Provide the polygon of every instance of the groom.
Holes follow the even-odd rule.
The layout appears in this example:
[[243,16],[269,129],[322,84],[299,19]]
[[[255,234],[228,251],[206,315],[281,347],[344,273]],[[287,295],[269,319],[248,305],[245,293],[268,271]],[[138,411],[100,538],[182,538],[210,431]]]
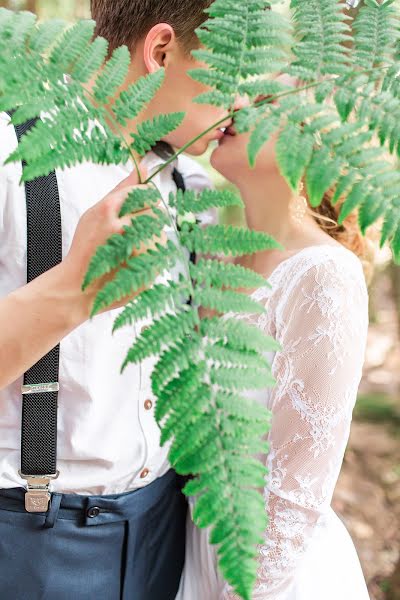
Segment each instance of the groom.
[[[184,563],[186,502],[180,490],[181,482],[167,461],[168,448],[159,446],[159,430],[154,417],[154,397],[150,386],[151,360],[127,369],[120,376],[120,366],[133,337],[149,324],[146,320],[111,336],[111,324],[120,307],[115,306],[89,321],[90,309],[97,290],[94,284],[83,294],[80,284],[94,250],[125,225],[118,215],[121,202],[138,180],[125,166],[103,166],[87,163],[56,173],[61,212],[63,262],[26,284],[27,244],[25,190],[20,184],[21,164],[3,164],[17,145],[17,137],[6,113],[0,114],[0,522],[0,586],[2,597],[22,600],[83,599],[110,600],[174,600]],[[96,33],[108,38],[110,51],[122,44],[129,45],[132,57],[127,86],[143,75],[164,67],[166,74],[164,85],[141,115],[141,121],[164,112],[186,111],[185,121],[165,141],[178,148],[225,116],[223,110],[191,102],[206,88],[189,77],[187,70],[197,66],[189,51],[199,44],[194,31],[205,19],[210,0],[92,0],[92,14],[97,23]],[[24,504],[26,480],[20,476],[21,388],[23,374],[60,342],[57,464],[59,477],[50,483],[51,500],[46,512],[26,512]],[[186,187],[199,190],[210,185],[206,175],[191,159],[182,157],[154,178],[165,200],[176,187],[172,174],[179,172]],[[221,133],[217,128],[191,146],[188,152],[200,156]],[[142,162],[150,175],[163,161],[152,152]],[[129,122],[123,134],[128,138],[138,122]]]

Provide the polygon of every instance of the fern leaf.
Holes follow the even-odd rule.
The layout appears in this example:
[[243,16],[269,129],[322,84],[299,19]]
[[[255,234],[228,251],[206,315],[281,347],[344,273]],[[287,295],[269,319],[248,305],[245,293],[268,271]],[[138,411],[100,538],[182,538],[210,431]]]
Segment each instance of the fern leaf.
[[210,319],[203,319],[201,323],[200,332],[205,336],[216,341],[226,340],[229,339],[229,343],[235,348],[259,352],[268,351],[276,351],[281,349],[280,345],[273,339],[265,336],[257,327],[251,326],[235,319],[228,319],[224,320],[214,318]]
[[383,64],[392,57],[395,45],[399,40],[400,34],[398,23],[398,13],[391,2],[366,2],[361,8],[356,18],[353,26],[355,33],[354,37],[355,53],[355,59],[362,69],[368,69]]
[[205,230],[198,226],[193,226],[190,228],[184,224],[180,235],[182,243],[192,252],[215,255],[221,253],[226,255],[239,256],[267,249],[277,248],[281,248],[280,244],[268,235],[260,232],[252,231],[246,228],[220,225],[208,226]]
[[130,226],[124,226],[123,233],[112,235],[107,241],[105,245],[98,247],[95,254],[91,260],[83,284],[82,289],[84,290],[95,280],[109,273],[130,258],[134,250],[139,250],[142,243],[150,241],[155,237],[159,238],[165,225],[169,223],[169,216],[162,213],[158,219],[149,215],[141,215],[132,219]]
[[124,309],[118,316],[115,321],[113,327],[113,332],[127,325],[131,325],[136,322],[149,316],[157,316],[166,310],[171,309],[185,296],[189,297],[190,291],[190,285],[182,280],[178,283],[171,281],[167,285],[161,284],[156,284],[150,289],[143,292],[134,300],[128,303]]
[[205,212],[213,208],[220,208],[236,206],[243,208],[244,204],[239,195],[228,190],[218,190],[206,189],[197,194],[191,190],[184,191],[179,190],[174,198],[173,194],[170,195],[170,206],[176,208],[179,215],[183,216],[190,212],[200,213]]
[[40,53],[50,50],[49,49],[56,41],[66,26],[66,22],[59,19],[53,19],[50,21],[40,23],[30,37],[29,44],[29,49],[35,52]]
[[94,73],[98,71],[103,64],[106,58],[108,50],[108,43],[103,37],[97,37],[86,49],[80,59],[76,62],[71,71],[71,74],[74,79],[82,83],[86,83]]
[[178,312],[172,315],[168,314],[154,321],[152,325],[142,333],[136,341],[133,347],[129,351],[121,369],[124,370],[128,364],[142,361],[146,358],[153,356],[159,353],[162,347],[166,344],[165,340],[168,340],[168,344],[172,343],[180,339],[191,331],[195,326],[199,324],[199,317],[197,311],[193,310],[187,310]]
[[218,343],[206,345],[206,354],[208,359],[213,361],[216,365],[220,366],[241,368],[245,367],[264,370],[269,366],[268,362],[265,358],[261,356],[255,351],[232,348],[229,343],[218,342]]
[[248,147],[248,156],[250,165],[254,167],[256,163],[256,159],[259,153],[262,148],[270,138],[272,134],[278,130],[280,126],[280,120],[278,115],[270,114],[270,115],[256,123],[251,135]]
[[290,72],[306,81],[314,81],[327,74],[342,74],[348,70],[349,54],[345,42],[351,42],[350,29],[346,22],[346,16],[339,0],[309,0],[305,2],[301,0],[291,0],[291,6],[295,28],[295,35],[298,41],[292,49],[296,59],[290,67]]
[[249,389],[261,389],[274,386],[276,382],[269,369],[263,371],[249,368],[245,369],[227,368],[221,367],[212,371],[211,378],[212,383],[227,389],[235,390],[239,391]]
[[84,20],[78,22],[74,25],[65,31],[51,52],[49,60],[53,67],[58,69],[62,72],[68,72],[78,58],[84,54],[86,48],[93,36],[95,26],[95,22],[91,20]]
[[156,250],[150,249],[145,253],[126,261],[127,266],[119,270],[111,281],[106,284],[97,295],[92,309],[91,316],[108,307],[114,303],[130,296],[142,288],[153,283],[156,276],[175,263],[177,256],[178,250],[174,244],[169,241],[166,246],[155,243]]
[[328,148],[325,146],[320,149],[315,149],[307,170],[306,181],[307,192],[311,206],[316,207],[321,203],[324,194],[338,179],[341,173],[341,168],[342,164],[339,157],[332,157]]
[[298,185],[304,174],[306,168],[311,159],[313,153],[314,141],[313,135],[306,132],[302,132],[299,126],[289,122],[279,136],[276,148],[277,159],[282,175],[286,178],[293,191],[297,190]]
[[159,190],[152,188],[134,188],[128,195],[121,208],[119,214],[120,218],[132,213],[140,211],[149,206],[153,207],[159,203],[161,196]]
[[253,76],[277,71],[283,68],[287,59],[287,47],[290,42],[290,25],[287,19],[276,12],[266,10],[268,4],[263,0],[245,0],[240,3],[229,0],[215,0],[207,11],[210,17],[196,33],[206,49],[192,51],[194,56],[208,65],[208,69],[192,69],[189,73],[193,78],[212,87],[214,91],[210,94],[204,94],[198,99],[202,102],[210,101],[216,105],[231,107],[234,103],[235,95],[239,92],[255,99],[259,91],[249,79]]
[[365,200],[368,189],[365,181],[363,180],[356,183],[342,206],[338,220],[338,224],[341,225],[344,221],[354,210],[358,206]]
[[231,311],[237,313],[260,314],[264,312],[264,308],[257,302],[251,299],[248,295],[229,290],[224,291],[213,288],[199,288],[194,294],[195,301],[201,306],[223,313]]
[[135,83],[129,86],[127,90],[122,92],[113,107],[113,111],[118,121],[121,125],[125,126],[127,120],[134,119],[152,99],[161,86],[164,80],[165,72],[163,68],[138,79]]
[[194,331],[192,335],[181,340],[172,345],[162,353],[151,375],[153,393],[159,398],[163,389],[181,371],[188,369],[193,363],[193,358],[199,355],[201,341]]
[[131,145],[132,149],[137,152],[140,156],[144,156],[156,143],[161,140],[177,128],[182,122],[185,115],[186,114],[178,112],[165,115],[160,115],[151,120],[139,123],[137,127],[137,133],[130,134],[134,141]]
[[239,265],[224,262],[217,260],[208,260],[200,258],[198,262],[190,265],[190,273],[192,280],[199,284],[204,283],[209,286],[214,286],[234,288],[254,288],[270,286],[264,277],[251,270]]
[[108,99],[114,96],[117,90],[123,83],[127,75],[130,62],[130,54],[128,49],[126,46],[122,46],[116,49],[115,49],[111,57],[106,63],[103,70],[97,78],[93,90],[93,95],[98,102],[104,102]]

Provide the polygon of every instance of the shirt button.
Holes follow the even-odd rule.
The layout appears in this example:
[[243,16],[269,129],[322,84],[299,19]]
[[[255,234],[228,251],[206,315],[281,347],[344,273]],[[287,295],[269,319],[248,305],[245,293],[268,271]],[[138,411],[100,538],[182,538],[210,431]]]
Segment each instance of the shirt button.
[[98,516],[100,512],[100,508],[95,506],[88,509],[87,513],[88,517],[93,518]]
[[146,410],[150,410],[152,408],[153,404],[153,402],[149,399],[147,399],[144,404],[144,406]]
[[140,474],[140,478],[145,478],[149,473],[149,471],[146,467]]

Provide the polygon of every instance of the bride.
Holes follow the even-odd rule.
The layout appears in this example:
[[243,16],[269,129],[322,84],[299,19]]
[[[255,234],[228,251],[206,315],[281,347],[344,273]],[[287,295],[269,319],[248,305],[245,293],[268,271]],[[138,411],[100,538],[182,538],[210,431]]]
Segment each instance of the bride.
[[[263,147],[253,170],[248,165],[246,151],[249,136],[239,135],[230,127],[212,157],[212,165],[224,176],[238,187],[244,201],[248,227],[267,232],[282,244],[284,251],[270,250],[240,259],[240,263],[265,276],[266,286],[253,292],[252,296],[266,306],[266,314],[250,318],[251,322],[280,342],[283,350],[270,355],[277,387],[253,394],[273,412],[272,427],[268,437],[271,452],[263,458],[270,470],[264,491],[265,508],[270,518],[263,544],[258,547],[258,574],[253,596],[254,600],[368,600],[368,593],[358,557],[349,533],[330,505],[348,440],[352,414],[362,373],[368,326],[368,298],[364,269],[367,270],[368,241],[363,238],[358,228],[356,215],[351,215],[342,226],[337,226],[338,206],[332,207],[327,194],[317,212],[312,212],[301,189],[294,196],[279,171],[275,155],[276,137]],[[215,549],[208,543],[209,531],[197,529],[192,523],[189,510],[187,529],[187,559],[177,600],[237,600],[234,593],[218,573]]]

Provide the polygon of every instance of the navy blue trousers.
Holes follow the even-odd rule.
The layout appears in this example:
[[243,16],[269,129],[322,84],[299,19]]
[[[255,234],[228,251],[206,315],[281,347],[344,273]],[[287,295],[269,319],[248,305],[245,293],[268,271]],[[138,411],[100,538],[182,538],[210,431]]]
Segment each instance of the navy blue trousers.
[[183,480],[171,469],[162,477],[143,488],[122,494],[93,496],[52,493],[50,507],[47,513],[26,513],[24,506],[24,488],[0,489],[0,597],[10,600],[174,600],[178,590],[185,557],[185,529],[187,502],[181,491]]

